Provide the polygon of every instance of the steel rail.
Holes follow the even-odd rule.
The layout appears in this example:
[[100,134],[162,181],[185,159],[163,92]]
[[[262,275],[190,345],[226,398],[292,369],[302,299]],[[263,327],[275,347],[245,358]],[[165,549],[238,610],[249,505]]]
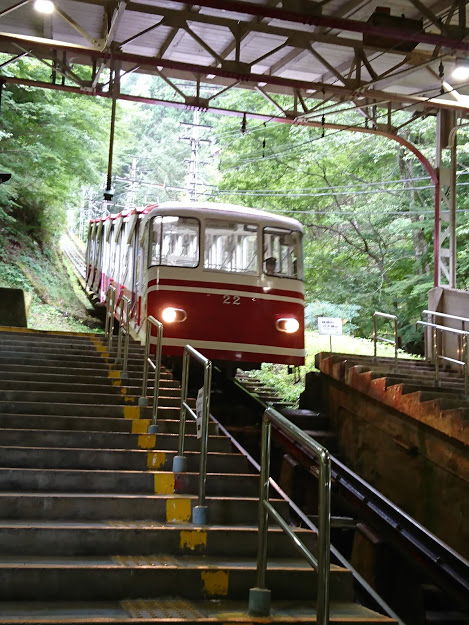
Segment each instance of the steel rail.
[[[469,562],[383,495],[331,454],[331,468],[333,485],[345,492],[350,499],[364,509],[371,519],[379,522],[385,529],[388,536],[399,537],[402,550],[418,558],[441,586],[461,603],[469,605]],[[384,612],[393,618],[398,618],[392,610],[376,593],[371,587],[337,550],[331,547],[331,551],[341,564],[350,568],[356,581]],[[309,469],[314,459],[305,449],[282,433],[281,438],[287,441],[290,451],[296,451]],[[267,407],[264,401],[254,396],[243,386],[242,382],[235,380],[234,384],[262,407]],[[248,458],[256,467],[260,466],[252,458]],[[275,434],[280,437],[280,431]],[[277,492],[281,492],[277,486]]]

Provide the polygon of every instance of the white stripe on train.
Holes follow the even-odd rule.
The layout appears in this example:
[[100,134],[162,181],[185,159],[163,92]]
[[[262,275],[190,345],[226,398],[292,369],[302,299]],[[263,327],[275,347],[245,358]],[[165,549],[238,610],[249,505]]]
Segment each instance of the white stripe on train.
[[207,294],[230,295],[253,299],[259,299],[295,303],[299,304],[304,306],[304,300],[277,295],[272,295],[255,292],[251,292],[223,289],[215,289],[196,287],[159,285],[153,285],[147,289],[147,293],[151,292],[160,291],[192,292],[197,293]]

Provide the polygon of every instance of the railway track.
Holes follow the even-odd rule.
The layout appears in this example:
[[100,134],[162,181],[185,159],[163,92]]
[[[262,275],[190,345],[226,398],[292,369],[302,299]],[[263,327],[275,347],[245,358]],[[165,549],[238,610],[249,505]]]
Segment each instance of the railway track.
[[[332,487],[333,497],[338,497],[346,505],[348,513],[358,522],[365,523],[373,529],[381,539],[391,544],[398,553],[436,587],[454,608],[431,611],[426,622],[433,622],[445,625],[469,623],[469,562],[432,534],[340,461],[336,456],[332,455]],[[275,404],[275,397],[262,393],[262,383],[253,381],[246,376],[233,381],[238,393],[244,393],[248,404],[256,406],[259,416],[270,402]],[[276,432],[273,437],[277,444],[292,457],[312,476],[316,476],[317,470],[315,459],[296,443],[280,432]],[[287,407],[276,404],[276,408],[290,419],[295,412]],[[377,608],[382,607],[376,601],[376,596],[370,597]],[[344,560],[336,550],[335,556],[344,564]],[[365,583],[365,592],[371,588]]]

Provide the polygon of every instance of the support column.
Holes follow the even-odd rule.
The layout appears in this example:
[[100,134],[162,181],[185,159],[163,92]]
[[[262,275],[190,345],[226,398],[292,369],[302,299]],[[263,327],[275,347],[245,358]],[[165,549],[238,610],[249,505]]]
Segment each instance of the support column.
[[453,111],[442,110],[438,113],[437,132],[437,167],[439,182],[439,191],[435,198],[435,235],[434,239],[435,251],[435,286],[448,286],[452,288],[456,288],[456,169],[457,165],[456,152],[456,133],[457,117]]

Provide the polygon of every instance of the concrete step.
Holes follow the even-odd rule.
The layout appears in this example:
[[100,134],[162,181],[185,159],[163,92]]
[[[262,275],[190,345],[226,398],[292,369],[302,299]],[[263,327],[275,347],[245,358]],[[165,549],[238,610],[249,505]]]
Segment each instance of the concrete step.
[[71,342],[79,344],[87,344],[96,340],[104,340],[104,334],[98,333],[75,333],[55,331],[45,331],[29,329],[24,329],[18,330],[2,326],[0,329],[0,335],[2,340],[29,341],[39,342],[43,341],[50,342],[64,342],[68,343]]
[[[106,393],[80,392],[73,392],[72,390],[56,391],[28,390],[26,387],[24,391],[16,390],[0,390],[0,398],[0,402],[33,402],[57,404],[71,403],[74,404],[94,404],[119,405],[130,404],[137,405],[138,401],[139,395],[122,394],[119,387],[111,387],[111,391]],[[159,400],[159,406],[164,407],[180,407],[180,398],[171,391],[172,395],[160,395]],[[2,385],[0,381],[0,389]]]
[[[147,471],[44,469],[10,468],[0,468],[0,491],[38,491],[78,493],[82,492],[110,494],[114,493],[157,494],[198,494],[198,473],[181,473],[175,474],[170,471]],[[254,474],[207,473],[206,488],[207,496],[256,496],[259,486],[259,476]]]
[[[46,351],[51,350],[63,350],[68,349],[74,352],[90,352],[104,349],[112,355],[117,354],[117,341],[114,340],[109,351],[107,341],[98,339],[86,342],[80,341],[65,340],[59,341],[53,340],[23,339],[23,340],[8,338],[0,334],[1,338],[0,345],[0,350],[9,350],[14,351],[15,349],[22,350],[26,348],[39,349]],[[143,358],[145,351],[144,347],[137,344],[129,344],[128,351],[130,355]]]
[[[0,400],[0,413],[32,415],[37,414],[65,416],[86,417],[140,418],[151,418],[152,411],[151,407],[143,407],[139,410],[137,406],[129,404],[123,405],[102,404],[64,403],[49,403],[45,401],[8,401]],[[179,418],[179,407],[166,407],[160,406],[158,410],[158,415],[163,419]]]
[[[158,435],[133,434],[129,431],[123,432],[65,430],[1,429],[1,441],[4,446],[23,447],[40,447],[83,448],[98,450],[102,448],[112,450],[140,449],[153,450],[157,447],[161,450],[173,451],[178,448],[178,435],[175,427],[176,423],[172,422],[168,428],[175,428],[174,432],[163,430],[165,422],[161,422],[161,427]],[[210,435],[208,441],[208,451],[213,452],[222,452],[226,453],[231,451],[231,444],[228,437],[216,435]],[[185,448],[189,451],[200,451],[200,441],[195,434],[186,430],[185,439]],[[122,419],[120,423],[129,423]],[[195,429],[195,424],[190,424]]]
[[[153,599],[127,600],[120,602],[95,602],[83,601],[58,603],[41,601],[33,602],[0,602],[0,625],[32,624],[37,625],[56,625],[60,623],[70,625],[81,625],[88,622],[99,623],[113,623],[113,625],[126,625],[137,622],[141,625],[159,624],[192,625],[203,623],[246,623],[261,622],[247,613],[247,598],[238,601],[225,599],[193,601],[176,595],[173,591],[170,596]],[[357,625],[378,623],[395,624],[395,621],[354,603],[346,602],[330,602],[330,625]],[[310,601],[280,601],[272,600],[272,613],[267,622],[282,625],[297,623],[312,625],[316,622],[316,612]]]
[[[97,370],[94,375],[84,375],[62,374],[51,374],[40,371],[9,371],[0,370],[0,386],[5,389],[10,387],[3,385],[7,382],[22,383],[24,382],[60,385],[98,385],[102,387],[111,387],[116,384],[116,378],[110,378],[108,371],[101,375],[97,375]],[[121,386],[131,387],[138,389],[135,394],[140,393],[143,381],[136,376],[132,378],[120,380]],[[180,382],[163,376],[161,380],[161,384],[163,388],[180,389]],[[153,379],[150,378],[149,388],[153,389]]]
[[[55,600],[59,597],[63,601],[84,600],[119,600],[153,598],[170,595],[176,589],[184,589],[184,597],[190,599],[216,598],[220,597],[246,600],[250,589],[256,585],[256,561],[251,558],[244,559],[210,556],[176,556],[169,554],[143,555],[121,555],[77,557],[8,555],[0,556],[0,600],[18,601]],[[266,576],[268,586],[277,599],[307,599],[315,596],[318,575],[303,561],[295,559],[270,558]],[[330,583],[331,595],[337,600],[351,600],[353,596],[352,578],[350,572],[340,567],[331,566]]]
[[[183,554],[197,554],[245,557],[251,558],[256,553],[258,544],[258,533],[257,526],[213,526],[195,527],[191,524],[168,524],[164,525],[150,521],[121,522],[101,521],[94,522],[52,521],[19,522],[0,519],[0,553],[4,555],[17,555],[19,546],[22,553],[30,555],[75,556],[97,556],[117,553],[121,555],[150,555],[158,553]],[[268,534],[268,543],[269,555],[294,558],[298,555],[289,537],[281,529],[270,527]],[[315,549],[317,534],[310,531],[298,529],[294,533],[310,550]]]
[[[199,502],[194,494],[185,496],[126,493],[110,493],[30,492],[22,491],[12,492],[0,491],[0,507],[2,519],[7,519],[27,521],[32,525],[38,521],[66,520],[74,522],[100,520],[126,522],[148,520],[161,523],[178,521],[185,522],[190,521],[192,508]],[[258,497],[209,497],[205,500],[209,511],[209,523],[219,525],[256,525],[258,520]],[[283,500],[269,500],[279,512],[288,518],[288,504]]]
[[[102,417],[94,416],[90,417],[69,415],[38,415],[26,413],[0,413],[0,427],[7,429],[44,429],[69,430],[73,431],[80,430],[118,432],[147,433],[146,426],[150,420],[149,418],[134,419],[118,417]],[[168,419],[164,417],[165,409],[158,409],[158,433],[178,433],[180,425],[179,418],[179,411],[174,410],[170,414]],[[186,433],[196,433],[196,422],[189,417],[186,421]],[[215,435],[219,432],[217,425],[212,422],[208,422],[209,435]]]
[[[93,394],[104,395],[122,395],[124,390],[128,396],[140,397],[142,388],[141,385],[137,386],[128,386],[125,381],[119,385],[104,384],[98,383],[83,384],[72,382],[59,382],[55,381],[51,382],[22,380],[19,381],[7,380],[0,374],[0,392],[5,391],[29,392],[38,391],[52,393],[61,393],[73,395],[79,393],[85,395]],[[163,381],[159,387],[160,396],[180,399],[180,388],[169,386]],[[153,385],[147,389],[153,391]]]
[[[164,447],[147,450],[92,449],[80,448],[0,446],[0,455],[2,467],[7,468],[21,468],[91,470],[115,470],[138,471],[152,470],[171,471],[173,459],[177,453],[176,449],[169,451]],[[246,457],[238,453],[209,452],[207,456],[207,471],[219,473],[244,473],[249,472],[249,467]],[[187,450],[186,454],[188,461],[187,470],[194,472],[199,471],[200,461],[200,452]]]
[[[72,376],[78,380],[78,378],[90,378],[95,382],[98,380],[107,379],[112,383],[116,381],[115,372],[119,370],[114,366],[104,365],[100,365],[99,368],[91,366],[77,367],[54,365],[50,366],[41,361],[40,365],[27,363],[25,364],[16,364],[10,360],[5,361],[0,361],[0,380],[4,374],[19,373],[27,375],[31,374],[52,375],[65,375]],[[142,380],[142,372],[134,372],[130,371],[125,381],[130,381],[138,380],[137,385],[141,384]],[[160,379],[166,381],[172,380],[172,374],[162,369]]]

